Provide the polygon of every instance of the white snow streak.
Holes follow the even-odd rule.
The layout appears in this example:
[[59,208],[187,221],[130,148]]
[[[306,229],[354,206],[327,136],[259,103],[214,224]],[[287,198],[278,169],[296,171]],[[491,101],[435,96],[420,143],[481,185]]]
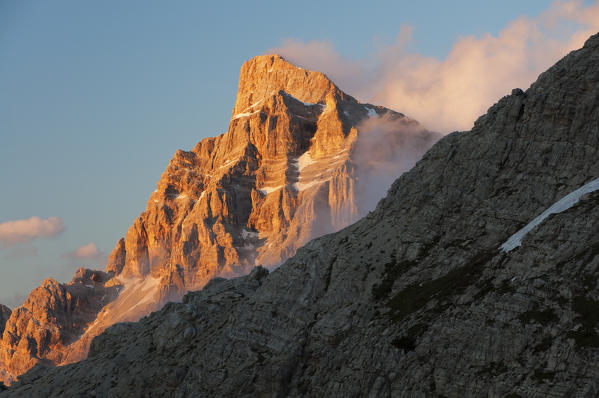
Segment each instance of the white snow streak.
[[[308,150],[294,161],[294,162],[298,168],[299,174],[298,182],[296,182],[293,186],[298,192],[302,191],[330,180],[333,176],[332,171],[345,162],[347,155],[348,149],[344,149],[336,153],[329,155],[325,160],[321,159],[317,160],[312,159]],[[309,178],[305,177],[307,167],[316,164],[316,166],[308,173],[313,175]],[[309,181],[307,182],[299,182],[301,181]]]
[[295,189],[298,191],[303,191],[315,185],[317,185],[327,181],[331,179],[329,178],[330,179],[322,180],[318,180],[312,181],[308,183],[302,183],[298,182],[294,184]]
[[307,151],[299,157],[297,158],[296,162],[300,173],[308,166],[312,164],[316,163],[316,161],[312,159],[309,153],[309,151]]
[[302,103],[306,106],[311,106],[318,105],[322,107],[325,105],[321,104],[318,104],[301,101],[301,100],[288,93],[285,92],[286,95]]
[[257,113],[261,112],[259,109],[258,111],[250,112],[249,112],[240,113],[236,115],[231,119],[233,120],[241,118],[250,116]]
[[263,187],[257,190],[259,191],[266,195],[270,193],[278,190],[284,187],[286,185],[279,185],[281,186],[273,187]]
[[501,251],[508,252],[521,245],[521,241],[526,234],[541,223],[550,215],[560,213],[572,207],[577,204],[580,198],[585,194],[599,190],[599,179],[595,179],[586,184],[574,191],[570,193],[555,203],[534,219],[528,224],[510,237],[501,247]]
[[264,100],[262,99],[258,101],[249,106],[247,109],[249,109],[253,108],[259,104]]
[[236,159],[225,159],[225,163],[218,168],[226,168],[234,164],[238,161],[239,161],[239,158],[234,158]]

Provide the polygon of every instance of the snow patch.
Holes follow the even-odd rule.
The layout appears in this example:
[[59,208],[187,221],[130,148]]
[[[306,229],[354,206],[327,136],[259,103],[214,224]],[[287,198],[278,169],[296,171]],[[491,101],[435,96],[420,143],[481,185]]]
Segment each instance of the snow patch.
[[258,111],[250,112],[246,112],[240,113],[234,116],[233,116],[232,120],[239,119],[239,118],[248,117],[254,114],[261,112],[260,110],[256,110]]
[[262,99],[258,101],[249,106],[247,109],[249,109],[253,108],[259,104],[264,100]]
[[560,213],[573,207],[583,195],[589,193],[599,190],[599,179],[596,179],[586,184],[574,191],[570,193],[552,205],[528,224],[510,237],[508,240],[501,245],[501,250],[507,253],[508,252],[521,245],[521,241],[526,234],[541,223],[550,215]]
[[300,102],[306,106],[313,106],[318,105],[322,107],[323,106],[325,105],[321,104],[317,104],[313,103],[305,102],[291,95],[292,94],[284,93],[288,96]]
[[[332,177],[332,173],[325,178],[321,178],[341,164],[346,161],[348,149],[346,148],[334,154],[329,155],[322,159],[316,160],[312,159],[308,151],[307,151],[295,160],[293,161],[298,169],[299,171],[299,176],[298,181],[292,186],[298,191],[303,191],[316,185],[319,185],[331,179]],[[307,167],[314,164],[318,164],[320,161],[322,167],[320,172],[314,175],[306,182],[299,182],[302,181],[306,181],[304,174]]]
[[284,187],[286,185],[279,185],[281,186],[273,187],[263,187],[257,190],[266,195],[270,193],[278,190]]
[[257,238],[259,237],[259,233],[251,231],[249,231],[244,228],[241,231],[242,238],[245,240],[245,239],[250,238]]
[[329,179],[325,180],[320,180],[312,181],[308,183],[302,183],[298,182],[294,184],[294,188],[298,191],[303,191],[313,186],[318,185],[329,180]]
[[230,166],[234,164],[238,161],[239,161],[239,158],[235,158],[237,159],[226,159],[226,162],[218,168],[225,168]]
[[296,117],[304,119],[309,120],[309,119],[305,117],[300,115],[295,115],[295,114],[291,116]]
[[316,163],[316,161],[312,159],[309,153],[309,151],[307,151],[299,157],[297,158],[296,162],[300,173],[307,167],[312,164]]
[[378,113],[372,108],[369,107],[365,107],[368,113],[368,116],[371,117],[378,117]]
[[234,117],[234,119],[238,117],[237,116],[241,117],[243,117],[238,115],[249,115],[257,112],[258,111],[251,113],[245,112],[253,108],[260,104],[263,100],[263,99],[260,100],[252,104],[248,107],[244,109],[243,113],[237,114],[236,117]]

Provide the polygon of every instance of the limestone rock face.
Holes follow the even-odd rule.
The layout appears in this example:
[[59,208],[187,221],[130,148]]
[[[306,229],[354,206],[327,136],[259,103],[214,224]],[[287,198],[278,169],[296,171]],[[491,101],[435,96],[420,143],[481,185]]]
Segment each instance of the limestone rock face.
[[125,263],[126,254],[125,247],[125,241],[122,237],[118,242],[117,245],[110,255],[108,261],[106,269],[107,272],[115,274],[119,274],[121,273]]
[[35,294],[35,302],[40,308],[37,315],[29,317],[25,307],[15,310],[14,319],[7,324],[11,331],[2,342],[0,364],[17,376],[39,361],[46,364],[63,364],[83,359],[93,338],[115,322],[134,321],[160,308],[165,301],[180,299],[185,292],[203,287],[211,278],[245,275],[257,266],[276,267],[310,239],[346,227],[373,208],[396,176],[409,169],[439,137],[402,114],[377,106],[361,103],[341,90],[323,74],[295,67],[276,55],[254,57],[242,66],[236,102],[227,132],[201,141],[190,151],[177,151],[159,180],[157,188],[150,196],[146,210],[138,217],[110,255],[106,269],[109,287],[120,286],[118,299],[105,301],[84,317],[86,321],[67,331],[63,324],[71,324],[78,311],[70,309],[50,323],[54,329],[52,344],[19,350],[14,347],[31,345],[29,335],[21,331],[21,326],[31,318],[37,320],[46,307],[54,311],[53,301],[62,296],[60,303],[71,302],[63,294],[72,287],[56,284],[56,294]]
[[12,311],[11,312],[10,308],[4,305],[0,304],[0,336],[3,332],[5,327],[6,320],[7,321],[10,316]]
[[105,286],[110,278],[107,273],[80,268],[75,274],[72,281],[67,284],[61,284],[52,279],[46,279],[39,288],[34,289],[24,304],[12,312],[5,325],[0,343],[0,361],[3,365],[5,382],[10,382],[14,375],[19,375],[40,361],[47,363],[61,363],[65,355],[65,348],[79,337],[85,329],[96,317],[101,308],[117,297],[119,286]]
[[[401,114],[379,107],[364,105],[342,92],[324,74],[295,67],[276,55],[254,57],[241,68],[238,96],[227,133],[201,141],[191,152],[177,151],[150,198],[145,212],[138,218],[111,255],[108,270],[126,277],[152,277],[161,279],[162,298],[176,296],[187,290],[202,286],[213,277],[245,274],[258,264],[273,266],[279,264],[310,238],[337,230],[354,221],[368,210],[359,200],[359,189],[368,181],[360,182],[355,161],[352,156],[368,137],[361,140],[359,130],[362,124],[372,118],[395,127],[395,134],[421,144],[409,154],[416,159],[438,138]],[[376,160],[384,164],[395,164],[402,143],[387,137],[376,137],[385,141],[386,152]],[[369,187],[382,194],[385,187]],[[364,136],[378,127],[368,126]],[[369,172],[384,174],[383,167]]]
[[[403,157],[413,164],[439,136],[424,130],[415,122],[398,113],[379,107],[364,105],[344,93],[321,73],[295,67],[276,55],[256,57],[245,63],[241,70],[238,95],[227,134],[202,140],[191,152],[177,151],[150,198],[145,212],[139,217],[113,252],[108,270],[125,277],[160,278],[161,299],[177,297],[187,290],[200,287],[213,277],[245,274],[258,264],[273,266],[280,264],[311,238],[345,227],[369,210],[367,201],[361,200],[360,191],[383,193],[387,186],[368,186],[368,178],[372,175],[392,174],[384,167],[360,169],[353,155],[366,152],[384,166],[394,167],[403,147],[398,138],[417,143]],[[387,149],[382,154],[361,150],[375,138]],[[377,135],[379,124],[395,128],[391,137]],[[359,131],[364,126],[364,135]]]
[[583,196],[576,205],[546,219],[523,238],[521,246],[507,253],[500,248],[509,237],[557,201],[599,176],[599,41],[599,34],[540,76],[526,92],[515,90],[496,104],[467,132],[452,133],[436,144],[413,169],[398,179],[373,213],[341,231],[310,241],[273,273],[257,267],[249,276],[227,280],[215,278],[202,291],[187,293],[182,303],[172,303],[138,322],[113,325],[92,342],[88,360],[54,369],[37,368],[24,375],[6,395],[10,397],[65,396],[231,396],[508,397],[595,397],[599,395],[599,241],[599,191]]
[[[112,255],[109,270],[127,277],[152,277],[161,279],[162,297],[175,297],[185,291],[202,286],[213,277],[245,274],[258,264],[277,266],[311,238],[343,228],[370,209],[360,200],[360,188],[367,192],[368,173],[390,174],[383,168],[370,170],[365,166],[361,182],[357,171],[360,167],[352,156],[372,138],[370,132],[380,127],[364,124],[370,119],[395,128],[394,136],[421,143],[419,148],[411,148],[410,156],[418,159],[437,137],[402,115],[384,108],[361,104],[343,92],[321,73],[309,71],[291,65],[277,55],[257,57],[245,63],[241,70],[238,95],[227,134],[203,140],[191,152],[177,151],[159,182],[158,188],[150,197],[147,208],[129,230],[124,242],[119,242]],[[365,151],[383,165],[394,165],[403,145],[392,137],[377,136],[380,145],[385,146],[386,152]],[[387,186],[369,188],[382,195]],[[363,125],[367,128],[363,140],[359,131]]]
[[[5,325],[9,318],[12,312],[9,307],[0,304],[0,337],[4,333]],[[13,376],[6,370],[4,366],[0,366],[0,379],[7,382],[12,379]],[[3,382],[0,381],[0,391],[6,388]]]

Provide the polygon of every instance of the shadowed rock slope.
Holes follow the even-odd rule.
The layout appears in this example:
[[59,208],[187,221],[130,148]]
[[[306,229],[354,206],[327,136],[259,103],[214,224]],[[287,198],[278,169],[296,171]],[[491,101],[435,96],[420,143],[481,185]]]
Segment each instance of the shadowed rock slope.
[[[3,309],[0,313],[0,341],[0,381],[9,382],[38,363],[60,365],[85,359],[91,340],[115,322],[134,321],[160,308],[166,300],[177,300],[188,290],[201,288],[210,278],[246,275],[257,265],[277,266],[311,238],[341,229],[371,210],[398,174],[410,168],[439,137],[403,115],[385,108],[359,102],[342,91],[322,73],[295,67],[276,54],[249,59],[241,68],[237,98],[227,132],[201,141],[190,151],[177,151],[159,180],[157,189],[151,194],[146,207],[111,253],[105,273],[81,269],[88,279],[76,277],[68,285],[49,280],[33,292],[23,307],[14,310],[8,319]],[[102,282],[89,282],[89,275],[96,275]]]
[[1,304],[0,305],[0,334],[2,334],[4,330],[5,324],[8,319],[10,316],[12,311],[8,307]]
[[136,323],[116,324],[93,341],[88,360],[52,370],[37,368],[26,374],[6,396],[86,395],[105,396],[400,396],[495,397],[596,396],[599,392],[599,290],[597,286],[599,259],[599,194],[586,194],[577,205],[546,220],[526,236],[521,247],[506,253],[499,248],[506,239],[561,197],[599,176],[599,36],[592,37],[583,48],[567,56],[539,78],[526,93],[516,90],[493,106],[468,132],[450,134],[433,147],[413,170],[398,179],[373,213],[342,231],[312,241],[272,274],[258,267],[248,277],[213,281],[201,291],[188,294],[182,304],[171,304]]
[[249,276],[230,280],[215,279],[201,291],[187,294],[181,304],[171,304],[136,323],[116,324],[94,340],[87,361],[49,370],[37,368],[26,374],[6,396],[243,396],[502,397],[596,397],[599,393],[599,255],[599,193],[584,195],[576,206],[548,218],[526,236],[519,247],[507,253],[499,249],[505,240],[552,204],[599,174],[599,34],[544,73],[526,92],[515,90],[488,110],[470,132],[453,133],[436,144],[412,170],[398,179],[373,213],[342,231],[311,241],[273,273],[257,267]]

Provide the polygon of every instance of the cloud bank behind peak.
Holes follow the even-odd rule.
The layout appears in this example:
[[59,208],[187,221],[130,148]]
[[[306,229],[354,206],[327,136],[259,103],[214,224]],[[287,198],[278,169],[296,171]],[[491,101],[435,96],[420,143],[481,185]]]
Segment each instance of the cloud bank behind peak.
[[588,37],[599,30],[599,1],[589,4],[582,1],[556,1],[545,11],[535,18],[521,17],[511,22],[497,35],[466,36],[460,38],[454,43],[450,52],[443,60],[429,57],[407,50],[413,33],[410,26],[402,26],[394,43],[379,46],[368,59],[350,60],[345,58],[336,51],[333,44],[326,41],[303,42],[295,39],[287,39],[278,47],[271,49],[296,65],[323,72],[343,89],[363,101],[371,102],[397,110],[419,121],[430,129],[445,133],[453,131],[470,129],[477,117],[484,113],[496,100],[517,87],[525,89],[534,81],[539,74],[569,52],[581,46]]
[[9,246],[19,243],[25,243],[36,238],[49,238],[54,237],[63,232],[65,228],[63,220],[57,217],[51,217],[44,219],[35,216],[27,219],[8,221],[0,223],[0,243]]

